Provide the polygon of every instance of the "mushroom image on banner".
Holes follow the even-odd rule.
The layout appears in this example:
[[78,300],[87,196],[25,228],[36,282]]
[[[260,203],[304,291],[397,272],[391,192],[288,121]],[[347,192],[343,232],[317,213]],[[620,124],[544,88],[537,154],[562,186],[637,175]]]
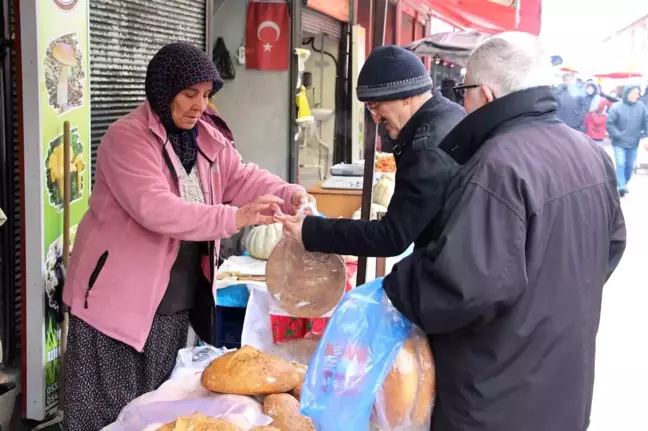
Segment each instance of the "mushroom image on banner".
[[[55,138],[49,143],[46,155],[45,164],[45,170],[46,188],[49,198],[49,202],[52,207],[56,208],[59,212],[63,210],[64,182],[63,183],[64,168],[63,143],[63,134]],[[74,127],[71,131],[70,138],[71,155],[70,162],[70,199],[72,203],[82,198],[84,194],[84,173],[86,168],[84,160],[84,143],[81,141],[78,128]]]
[[60,114],[81,106],[83,102],[85,75],[83,68],[83,54],[81,50],[78,35],[74,33],[70,33],[54,40],[49,43],[44,61],[45,80],[49,104]]

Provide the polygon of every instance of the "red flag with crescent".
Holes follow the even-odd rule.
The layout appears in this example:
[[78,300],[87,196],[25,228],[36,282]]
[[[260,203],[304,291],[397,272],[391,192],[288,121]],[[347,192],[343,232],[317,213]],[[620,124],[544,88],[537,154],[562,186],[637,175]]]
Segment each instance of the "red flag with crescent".
[[288,4],[284,1],[274,0],[257,1],[253,0],[249,2],[247,11],[246,32],[246,68],[250,69],[283,71],[289,69],[290,52],[290,22]]

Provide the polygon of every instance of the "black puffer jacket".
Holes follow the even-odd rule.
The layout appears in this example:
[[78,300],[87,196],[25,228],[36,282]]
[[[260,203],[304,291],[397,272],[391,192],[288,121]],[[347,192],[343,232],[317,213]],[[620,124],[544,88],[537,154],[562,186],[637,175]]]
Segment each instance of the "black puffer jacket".
[[362,220],[330,219],[311,216],[305,218],[302,230],[302,237],[305,248],[310,251],[372,257],[388,257],[400,255],[414,242],[415,246],[426,245],[431,237],[430,225],[442,204],[446,186],[457,165],[446,153],[438,149],[438,144],[449,131],[466,116],[462,107],[446,99],[437,92],[408,122],[401,132],[394,150],[397,166],[395,191],[385,217],[380,220],[366,221]]
[[556,102],[550,87],[540,87],[509,94],[472,113],[447,136],[440,146],[463,166],[450,184],[445,204],[435,224],[438,240],[401,261],[385,279],[384,289],[396,308],[427,333],[435,355],[437,376],[437,396],[432,431],[584,431],[588,427],[592,397],[596,336],[599,322],[603,285],[621,259],[627,237],[617,191],[614,166],[605,151],[580,132],[574,131],[556,118]]

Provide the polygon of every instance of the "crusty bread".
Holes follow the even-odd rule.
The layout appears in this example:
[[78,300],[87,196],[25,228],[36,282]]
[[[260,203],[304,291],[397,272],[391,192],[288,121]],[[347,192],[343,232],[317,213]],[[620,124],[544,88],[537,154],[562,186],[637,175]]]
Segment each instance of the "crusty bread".
[[189,417],[180,417],[174,422],[166,425],[157,431],[243,431],[239,427],[225,420],[206,416],[201,414],[196,414]]
[[298,374],[292,364],[278,357],[264,353],[247,345],[236,351],[230,352],[216,359],[209,364],[202,374],[201,379],[202,386],[211,391],[222,393],[244,395],[262,395],[288,392],[294,389],[298,382]]
[[174,431],[175,429],[176,421],[174,421],[172,422],[167,424],[158,429],[157,431]]
[[390,371],[386,377],[382,387],[376,398],[376,404],[374,408],[374,420],[381,428],[394,429],[399,425],[406,424],[410,421],[409,416],[416,402],[419,378],[416,352],[414,342],[408,339],[399,352]]
[[343,259],[340,255],[307,252],[302,245],[288,237],[284,236],[274,248],[268,260],[266,267],[266,284],[269,292],[283,310],[292,316],[304,318],[315,318],[324,315],[336,306],[344,294],[346,279],[346,267]]
[[297,362],[291,361],[291,364],[294,366],[298,376],[298,382],[296,386],[290,393],[292,395],[298,400],[300,400],[302,386],[303,386],[305,375],[307,371],[308,367],[307,366]]
[[300,407],[299,401],[289,394],[273,394],[267,396],[264,401],[264,413],[273,419],[273,425],[283,431],[315,431],[315,428],[310,418],[300,415],[299,411]]
[[420,427],[426,424],[431,416],[431,413],[434,405],[435,393],[435,372],[433,356],[426,336],[421,336],[415,342],[419,368],[419,388],[416,403],[412,415],[412,422],[415,427]]
[[249,431],[281,431],[280,429],[275,427],[271,425],[267,426],[254,427]]

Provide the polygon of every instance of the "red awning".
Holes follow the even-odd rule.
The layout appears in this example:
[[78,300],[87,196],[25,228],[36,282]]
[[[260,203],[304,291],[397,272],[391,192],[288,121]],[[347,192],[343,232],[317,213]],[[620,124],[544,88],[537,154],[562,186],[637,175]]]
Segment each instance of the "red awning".
[[595,74],[594,77],[602,79],[617,79],[638,78],[643,77],[643,73],[635,72],[627,71],[629,72],[615,72],[600,74]]
[[443,20],[455,26],[465,30],[472,30],[492,34],[508,31],[522,31],[539,35],[541,24],[541,0],[424,0],[423,2]]

